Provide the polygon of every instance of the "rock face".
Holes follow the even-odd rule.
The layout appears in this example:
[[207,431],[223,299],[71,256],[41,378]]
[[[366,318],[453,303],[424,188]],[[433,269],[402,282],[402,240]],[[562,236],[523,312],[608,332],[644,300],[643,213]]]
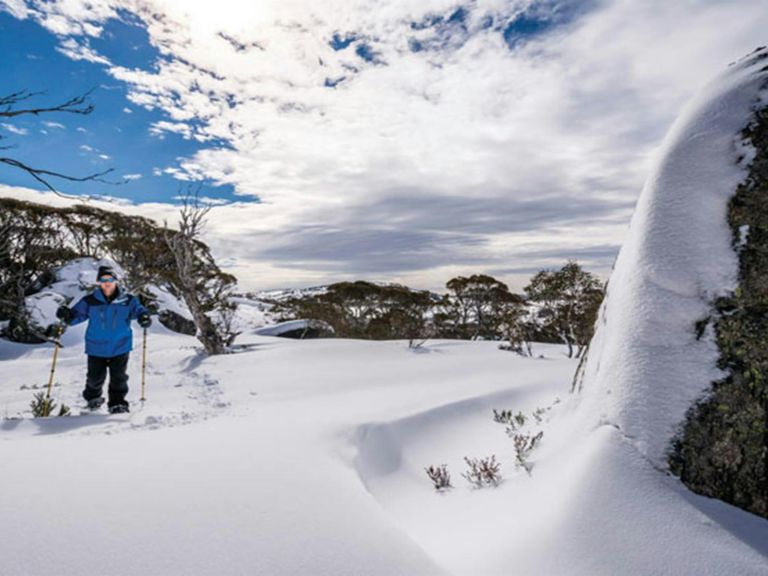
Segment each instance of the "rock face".
[[685,484],[698,493],[721,499],[768,518],[768,105],[761,105],[743,135],[755,151],[749,167],[749,174],[729,203],[728,219],[732,232],[732,240],[739,259],[739,287],[733,294],[717,299],[712,317],[700,321],[698,334],[703,334],[709,324],[713,326],[720,354],[718,365],[726,373],[723,378],[713,383],[711,393],[699,401],[688,413],[684,427],[674,446],[670,461],[672,470]]
[[714,313],[716,303],[739,292],[740,263],[729,220],[729,203],[746,179],[757,153],[744,131],[768,103],[768,51],[764,48],[733,64],[691,101],[672,128],[659,153],[656,164],[640,196],[627,239],[617,259],[598,320],[597,331],[580,374],[575,383],[577,412],[584,423],[593,428],[607,423],[617,429],[658,469],[667,470],[671,442],[680,431],[690,409],[711,389],[713,383],[726,378],[714,322],[706,322]]

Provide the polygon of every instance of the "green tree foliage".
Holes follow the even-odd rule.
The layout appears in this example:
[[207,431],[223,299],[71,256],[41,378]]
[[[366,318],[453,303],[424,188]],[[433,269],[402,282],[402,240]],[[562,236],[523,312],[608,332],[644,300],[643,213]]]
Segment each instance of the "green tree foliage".
[[536,315],[542,329],[546,333],[567,345],[570,357],[574,357],[574,348],[577,357],[582,354],[592,337],[599,307],[604,297],[604,290],[600,281],[592,274],[583,270],[579,264],[574,261],[570,261],[558,271],[544,270],[536,274],[525,288],[529,301],[538,304]]
[[396,339],[407,339],[414,348],[433,334],[433,326],[430,320],[430,312],[435,304],[433,295],[425,291],[415,291],[400,285],[380,285],[363,281],[335,283],[329,286],[325,293],[309,297],[291,299],[283,304],[285,317],[290,318],[306,318],[324,321],[333,327],[337,336],[344,338]]
[[[10,337],[19,341],[29,337],[23,297],[37,291],[53,280],[51,270],[77,257],[109,258],[119,263],[126,271],[125,283],[149,298],[146,287],[151,284],[168,288],[171,293],[180,297],[182,284],[173,254],[168,248],[166,240],[178,236],[179,232],[161,227],[148,218],[127,215],[82,205],[60,208],[7,198],[0,198],[0,230],[2,237],[0,244],[0,319],[11,319]],[[207,245],[196,239],[191,254],[197,276],[195,287],[204,303],[203,310],[208,313],[229,307],[227,292],[235,284],[236,278],[219,270]]]
[[[573,346],[584,347],[592,335],[592,329],[603,294],[598,281],[573,263],[568,263],[559,273],[542,271],[534,280],[536,286],[556,287],[543,298],[536,300],[534,308],[523,296],[510,292],[506,284],[488,275],[458,276],[446,282],[448,293],[442,296],[425,291],[417,291],[398,285],[383,286],[364,281],[342,282],[330,285],[325,293],[308,297],[296,297],[282,303],[283,319],[310,319],[321,320],[332,326],[337,337],[372,339],[408,339],[413,347],[427,338],[506,340],[504,348],[523,354],[532,355],[531,341],[542,336],[550,341],[568,341],[560,336],[563,330]],[[555,320],[566,325],[563,329],[557,324]]]
[[454,320],[455,331],[459,337],[472,339],[481,338],[491,340],[498,339],[502,331],[502,326],[517,322],[520,317],[521,308],[524,301],[521,296],[511,293],[506,284],[488,275],[474,275],[467,277],[460,276],[447,281],[446,288],[448,289],[452,312],[450,316]]

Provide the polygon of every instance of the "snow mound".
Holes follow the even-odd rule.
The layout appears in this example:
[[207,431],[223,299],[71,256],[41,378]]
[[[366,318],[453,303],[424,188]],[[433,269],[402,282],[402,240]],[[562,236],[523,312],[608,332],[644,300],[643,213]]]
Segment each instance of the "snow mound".
[[627,239],[617,258],[579,388],[578,411],[589,427],[611,423],[655,466],[665,470],[667,448],[688,409],[721,374],[715,365],[719,353],[712,338],[696,339],[695,322],[708,314],[711,300],[736,288],[738,264],[726,218],[728,201],[746,176],[746,169],[754,152],[743,145],[740,134],[768,92],[768,50],[762,48],[732,66],[701,91],[684,109],[659,151],[657,161],[640,196]]

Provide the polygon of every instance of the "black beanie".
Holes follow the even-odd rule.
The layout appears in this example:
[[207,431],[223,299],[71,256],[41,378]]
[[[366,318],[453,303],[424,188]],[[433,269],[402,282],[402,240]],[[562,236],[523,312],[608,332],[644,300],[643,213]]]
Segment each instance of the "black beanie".
[[117,279],[117,277],[112,267],[110,266],[99,266],[97,274],[97,280],[104,276],[111,276]]

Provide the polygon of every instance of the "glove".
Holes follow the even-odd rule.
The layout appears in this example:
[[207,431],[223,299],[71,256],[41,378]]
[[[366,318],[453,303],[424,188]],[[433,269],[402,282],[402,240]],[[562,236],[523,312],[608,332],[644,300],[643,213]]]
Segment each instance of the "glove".
[[138,316],[138,321],[139,325],[143,328],[148,328],[152,323],[151,317],[150,317],[149,313],[146,312],[142,313]]
[[53,339],[59,337],[64,334],[66,328],[65,324],[60,323],[58,324],[52,324],[48,326],[45,330],[44,334],[46,338]]
[[56,317],[64,323],[68,323],[72,317],[72,312],[66,305],[62,305],[57,309],[56,313]]

